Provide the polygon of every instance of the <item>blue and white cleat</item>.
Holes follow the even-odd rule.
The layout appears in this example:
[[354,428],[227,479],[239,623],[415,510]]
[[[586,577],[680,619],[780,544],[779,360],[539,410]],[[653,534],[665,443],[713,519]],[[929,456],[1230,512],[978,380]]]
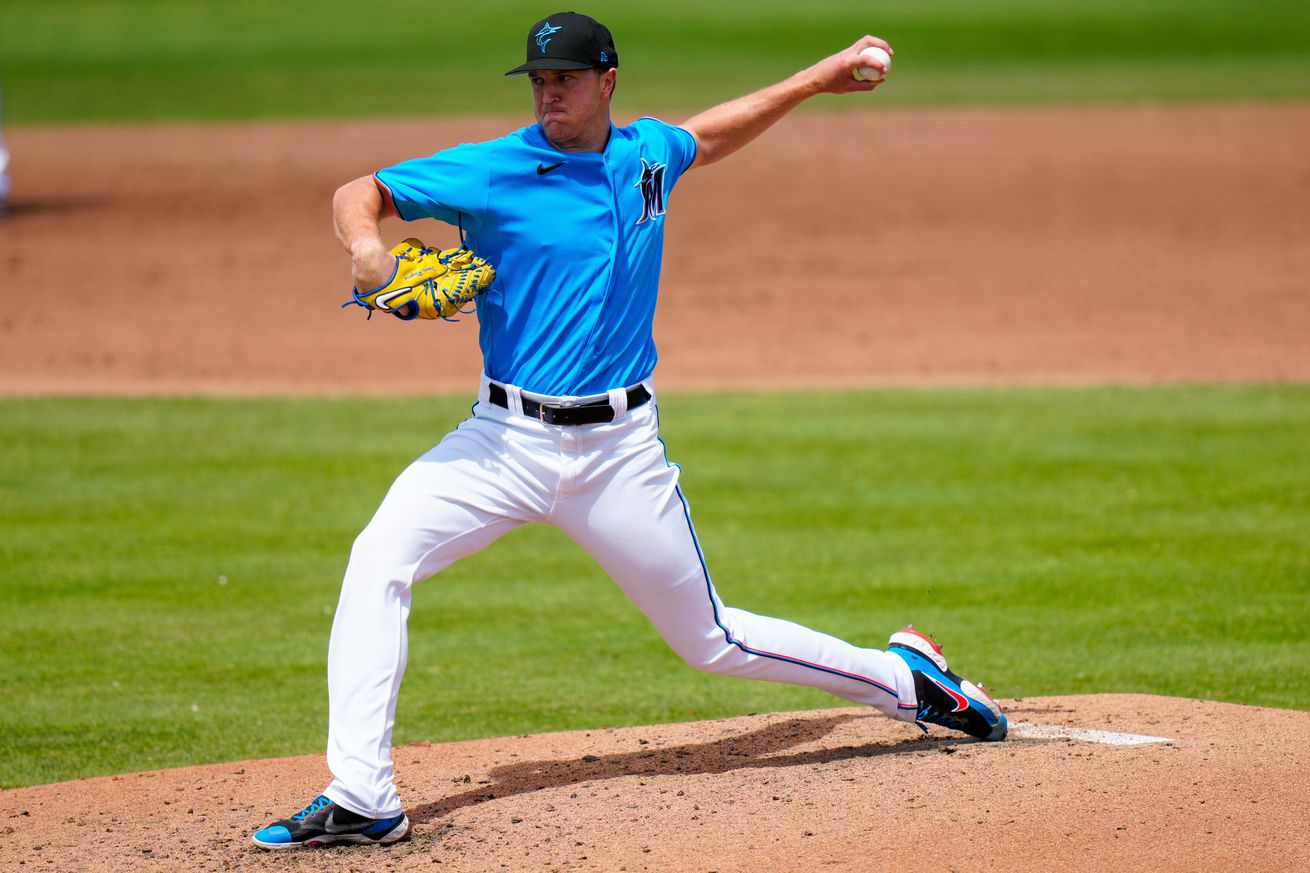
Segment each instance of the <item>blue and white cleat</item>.
[[950,671],[940,646],[925,635],[909,626],[891,636],[888,651],[902,658],[913,672],[918,703],[916,723],[927,732],[922,723],[927,722],[960,731],[985,741],[1001,741],[1007,736],[1008,722],[1000,708],[984,689]]
[[325,796],[320,795],[307,807],[289,818],[277,822],[256,832],[252,841],[261,848],[275,850],[303,847],[314,847],[338,843],[369,844],[390,844],[408,838],[410,827],[407,817],[403,814],[388,819],[373,819],[357,814],[337,805]]

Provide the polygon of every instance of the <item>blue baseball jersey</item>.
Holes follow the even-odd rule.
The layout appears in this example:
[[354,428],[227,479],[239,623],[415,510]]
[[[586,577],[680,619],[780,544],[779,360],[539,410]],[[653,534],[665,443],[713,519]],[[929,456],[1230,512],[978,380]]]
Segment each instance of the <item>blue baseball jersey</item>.
[[634,384],[650,376],[658,358],[651,331],[661,270],[666,202],[677,180],[692,164],[697,146],[689,131],[646,117],[626,127],[611,126],[611,136],[604,152],[570,153],[554,149],[536,124],[492,141],[462,145],[378,171],[374,176],[387,190],[402,220],[430,217],[463,227],[469,247],[496,267],[496,280],[476,298],[481,345],[487,377],[545,395],[588,395]]

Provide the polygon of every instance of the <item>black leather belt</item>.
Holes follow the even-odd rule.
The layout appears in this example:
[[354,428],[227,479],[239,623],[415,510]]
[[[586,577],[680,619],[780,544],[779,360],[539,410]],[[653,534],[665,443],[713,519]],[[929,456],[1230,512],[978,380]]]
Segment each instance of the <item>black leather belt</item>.
[[[606,423],[614,420],[615,412],[607,398],[581,403],[567,401],[560,403],[541,403],[524,396],[522,400],[523,414],[547,424],[568,426]],[[647,403],[652,397],[643,384],[627,389],[628,410],[635,409]],[[508,409],[509,405],[506,388],[491,381],[488,386],[488,399],[491,404]]]

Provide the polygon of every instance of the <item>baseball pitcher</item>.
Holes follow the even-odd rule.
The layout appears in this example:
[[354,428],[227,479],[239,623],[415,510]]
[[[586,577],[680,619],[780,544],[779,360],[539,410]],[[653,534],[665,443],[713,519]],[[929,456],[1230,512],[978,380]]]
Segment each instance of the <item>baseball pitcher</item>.
[[[404,319],[438,319],[475,307],[484,364],[471,416],[401,473],[351,551],[330,640],[328,762],[334,779],[308,807],[253,834],[256,845],[275,850],[334,843],[387,844],[406,838],[410,829],[394,779],[390,737],[407,654],[406,624],[413,586],[529,521],[557,526],[588,552],[689,666],[715,674],[811,686],[906,722],[933,723],[989,741],[1006,737],[1007,719],[987,693],[950,670],[938,644],[909,627],[892,634],[887,651],[863,648],[796,624],[731,608],[719,598],[674,465],[659,438],[652,329],[671,194],[681,176],[732,155],[813,94],[871,92],[881,80],[871,48],[891,49],[871,35],[770,87],[710,109],[676,125],[648,117],[618,128],[609,117],[621,59],[609,30],[586,14],[556,13],[530,26],[524,63],[508,72],[529,82],[536,123],[490,141],[463,145],[388,167],[340,187],[332,203],[336,232],[352,260],[354,292],[348,304]],[[379,222],[393,216],[405,221],[432,217],[460,228],[462,246],[441,252],[412,237],[392,248],[383,240]]]

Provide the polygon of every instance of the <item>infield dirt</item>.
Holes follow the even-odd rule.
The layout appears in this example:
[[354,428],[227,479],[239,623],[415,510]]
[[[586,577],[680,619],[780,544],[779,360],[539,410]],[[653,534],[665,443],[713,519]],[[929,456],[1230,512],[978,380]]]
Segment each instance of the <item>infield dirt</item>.
[[[936,111],[797,115],[722,164],[685,175],[671,197],[663,290],[655,330],[662,357],[656,380],[664,388],[839,387],[878,384],[1306,380],[1310,363],[1310,106],[1167,109]],[[480,368],[473,316],[459,324],[405,323],[337,306],[349,297],[348,261],[330,232],[329,203],[337,185],[396,161],[502,133],[523,120],[486,120],[24,129],[10,133],[16,191],[13,217],[0,225],[0,393],[95,392],[472,392]],[[383,233],[451,245],[455,231],[431,221],[389,222]]]
[[[687,175],[672,196],[658,337],[660,386],[680,389],[1310,379],[1310,106],[917,112],[796,116],[720,167]],[[1130,746],[1016,738],[1003,744],[976,744],[845,709],[698,723],[402,747],[398,767],[415,839],[391,848],[270,855],[250,846],[249,832],[307,803],[327,779],[321,757],[227,764],[0,791],[0,868],[7,870],[784,870],[1309,869],[1310,714],[1167,698],[1109,695],[1007,701],[1012,720],[1168,736],[1172,743]],[[502,132],[518,122],[487,120],[25,129],[10,132],[17,198],[0,231],[0,393],[427,393],[472,390],[478,371],[474,318],[459,324],[404,324],[344,309],[347,262],[331,236],[327,204],[336,185],[391,162]],[[451,229],[424,221],[383,230],[449,245]]]

